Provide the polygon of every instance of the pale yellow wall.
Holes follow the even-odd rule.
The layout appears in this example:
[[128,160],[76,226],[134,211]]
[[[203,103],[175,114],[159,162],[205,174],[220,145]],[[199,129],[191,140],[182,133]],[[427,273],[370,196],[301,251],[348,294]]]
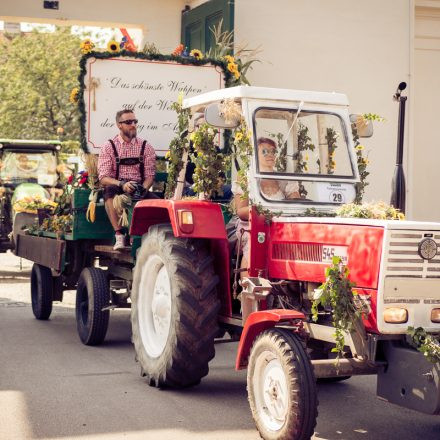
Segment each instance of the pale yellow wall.
[[440,178],[439,174],[440,164],[440,137],[438,133],[439,123],[439,113],[438,108],[440,101],[440,1],[430,1],[416,2],[415,22],[414,57],[414,145],[412,156],[414,192],[413,198],[414,218],[440,221],[440,199],[439,186]]
[[181,13],[185,3],[183,0],[125,0],[121,1],[107,0],[59,0],[60,10],[49,10],[43,9],[43,0],[16,0],[12,1],[0,0],[0,20],[13,21],[21,20],[22,21],[64,24],[86,24],[99,26],[124,27],[141,27],[144,32],[144,40],[155,43],[158,48],[164,53],[170,53],[180,41]]
[[[248,42],[251,48],[261,45],[261,64],[257,64],[248,77],[253,85],[311,90],[346,92],[350,100],[352,113],[375,112],[386,118],[387,122],[383,124],[376,124],[374,137],[365,141],[371,163],[367,199],[390,201],[391,178],[395,163],[398,107],[391,98],[399,81],[409,82],[410,64],[411,0],[374,0],[364,1],[342,0],[277,0],[270,2],[263,0],[235,0],[235,13],[236,43]],[[408,142],[405,149],[408,155]]]

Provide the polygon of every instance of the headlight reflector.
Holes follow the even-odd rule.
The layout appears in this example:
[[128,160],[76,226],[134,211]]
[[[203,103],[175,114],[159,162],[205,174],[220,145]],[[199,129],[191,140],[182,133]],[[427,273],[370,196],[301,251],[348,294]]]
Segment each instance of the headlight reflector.
[[391,308],[386,308],[383,313],[384,321],[388,323],[394,323],[394,324],[407,322],[408,318],[408,313],[406,309],[405,308],[395,307],[389,307]]

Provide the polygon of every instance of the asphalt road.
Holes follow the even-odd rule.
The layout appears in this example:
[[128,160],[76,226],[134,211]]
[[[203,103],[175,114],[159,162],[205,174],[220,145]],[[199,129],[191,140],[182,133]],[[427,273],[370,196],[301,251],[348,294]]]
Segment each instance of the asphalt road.
[[[0,254],[0,440],[31,439],[165,439],[193,440],[200,439],[245,440],[258,439],[247,401],[245,371],[236,372],[233,368],[237,344],[220,342],[216,346],[216,357],[211,364],[209,375],[197,387],[181,391],[162,391],[148,386],[140,376],[130,339],[129,311],[112,311],[109,330],[105,343],[98,347],[87,347],[81,344],[77,335],[73,308],[75,292],[66,292],[64,303],[55,305],[50,321],[38,321],[33,317],[30,302],[29,276],[31,264],[23,260],[21,269],[19,259],[10,254]],[[440,418],[421,414],[385,403],[375,397],[375,377],[356,377],[338,384],[322,384],[318,386],[320,404],[315,439],[342,440],[407,440],[411,439],[440,440]]]

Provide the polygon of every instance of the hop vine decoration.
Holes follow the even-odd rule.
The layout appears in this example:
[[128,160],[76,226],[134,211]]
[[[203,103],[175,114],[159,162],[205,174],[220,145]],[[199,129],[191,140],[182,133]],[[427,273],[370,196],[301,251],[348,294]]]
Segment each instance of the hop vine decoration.
[[172,108],[177,114],[177,122],[175,129],[176,136],[172,140],[170,144],[169,154],[167,160],[169,161],[167,182],[166,197],[171,198],[177,185],[179,174],[183,166],[183,162],[182,159],[184,151],[188,151],[189,142],[187,137],[190,113],[189,109],[183,109],[182,104],[182,97],[179,97],[178,101],[172,104]]
[[345,343],[345,339],[344,332],[349,333],[356,330],[356,324],[360,319],[362,314],[355,304],[354,298],[355,292],[351,289],[355,286],[348,278],[349,272],[347,267],[343,265],[340,257],[333,257],[332,265],[325,270],[326,280],[321,286],[319,290],[319,297],[312,302],[312,317],[315,322],[318,320],[318,306],[332,309],[332,319],[335,330],[335,334],[336,345],[331,351],[337,353],[337,359],[343,354]]
[[335,151],[337,147],[337,146],[336,142],[339,136],[339,135],[334,129],[329,127],[326,131],[326,135],[325,138],[327,142],[328,146],[328,157],[327,170],[327,174],[333,174],[336,166],[335,157]]
[[278,152],[275,163],[275,167],[277,171],[284,172],[287,167],[287,140],[284,139],[284,134],[280,133],[271,133],[268,135],[276,141],[277,149]]
[[219,148],[215,144],[215,138],[218,134],[218,130],[214,129],[205,122],[191,135],[191,139],[193,146],[194,153],[191,154],[191,159],[195,166],[193,177],[194,181],[193,189],[205,198],[211,198],[214,194],[220,190],[224,180],[220,177],[220,173],[228,168],[229,158],[220,152]]
[[440,344],[439,340],[434,338],[433,336],[429,334],[421,327],[416,328],[412,327],[408,327],[407,331],[409,336],[410,336],[412,345],[425,356],[427,360],[434,364],[440,363]]
[[357,204],[355,203],[345,204],[338,208],[336,215],[340,217],[353,218],[367,218],[383,220],[404,220],[405,218],[404,214],[392,206],[384,202]]
[[240,166],[237,175],[237,180],[243,192],[243,198],[249,199],[248,180],[248,172],[250,164],[250,160],[253,151],[251,143],[251,134],[248,130],[244,119],[242,119],[240,125],[233,131],[233,147],[234,151],[233,153]]
[[361,181],[355,184],[356,197],[355,198],[354,203],[361,204],[364,196],[366,186],[368,186],[367,178],[370,173],[366,170],[369,163],[368,159],[363,156],[364,146],[359,143],[359,137],[357,129],[357,125],[353,122],[352,129],[354,146],[356,153],[357,163],[359,174],[360,180]]

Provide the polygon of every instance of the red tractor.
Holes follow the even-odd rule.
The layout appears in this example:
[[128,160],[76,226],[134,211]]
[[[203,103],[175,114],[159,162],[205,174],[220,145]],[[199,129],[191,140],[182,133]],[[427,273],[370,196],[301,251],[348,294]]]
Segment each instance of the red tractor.
[[[184,387],[196,384],[208,373],[208,363],[215,356],[214,339],[225,331],[240,339],[236,362],[236,369],[247,368],[249,401],[254,419],[261,436],[266,439],[307,439],[313,435],[317,414],[316,379],[342,380],[357,374],[377,374],[377,396],[399,405],[430,414],[440,413],[439,364],[432,364],[408,342],[407,327],[421,327],[436,338],[440,332],[440,258],[437,251],[440,238],[440,223],[330,217],[337,207],[354,201],[359,176],[346,95],[250,87],[236,87],[202,94],[184,101],[184,107],[190,109],[192,120],[203,115],[207,123],[222,128],[234,128],[243,119],[250,133],[252,149],[247,175],[250,204],[249,225],[240,232],[249,236],[248,276],[241,280],[242,290],[236,297],[240,250],[230,244],[220,205],[210,201],[173,199],[140,201],[134,208],[130,234],[143,237],[136,256],[131,294],[133,339],[139,363],[150,384],[156,386]],[[348,267],[359,298],[367,308],[360,331],[345,335],[344,355],[337,363],[334,358],[335,337],[331,309],[320,308],[317,322],[312,321],[312,304],[334,255]],[[263,168],[257,150],[257,142],[260,137],[273,139],[278,145],[274,169]],[[299,194],[295,199],[264,191],[268,183],[281,187],[293,186]],[[225,102],[236,116],[225,117]],[[272,217],[269,222],[261,210],[270,210]]]

